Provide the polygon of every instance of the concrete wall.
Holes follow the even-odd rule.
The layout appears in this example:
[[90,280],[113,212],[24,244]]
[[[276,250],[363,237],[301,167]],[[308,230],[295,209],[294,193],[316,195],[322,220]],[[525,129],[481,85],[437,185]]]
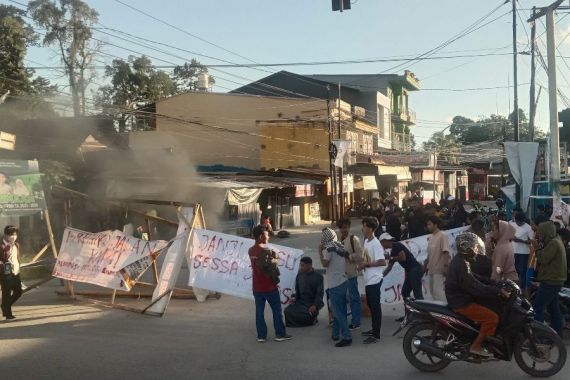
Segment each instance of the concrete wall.
[[[187,152],[195,165],[221,165],[258,170],[268,164],[269,149],[275,148],[272,159],[288,151],[287,142],[272,144],[264,138],[258,122],[265,121],[309,120],[326,119],[326,100],[267,97],[235,94],[203,93],[188,93],[160,101],[156,105],[157,118],[156,123],[156,131],[131,133],[130,143],[131,149],[159,149],[170,148]],[[302,148],[295,146],[291,150],[294,154],[309,155],[313,153],[304,144]],[[273,131],[287,139],[291,136],[296,137],[296,133]],[[291,160],[286,167],[300,166]],[[314,134],[316,139],[317,133],[313,131],[308,134]],[[299,135],[299,140],[308,136]],[[281,161],[274,162],[285,163],[285,158]],[[262,165],[262,155],[265,161]]]
[[275,168],[288,168],[297,167],[327,169],[329,168],[328,148],[329,142],[327,125],[326,121],[273,121],[269,122],[258,122],[261,138],[261,168],[267,170]]

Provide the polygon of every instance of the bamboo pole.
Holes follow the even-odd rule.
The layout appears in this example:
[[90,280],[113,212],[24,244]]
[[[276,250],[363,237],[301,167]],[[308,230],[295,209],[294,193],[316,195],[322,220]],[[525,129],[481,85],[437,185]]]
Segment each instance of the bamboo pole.
[[48,243],[32,258],[31,262],[33,263],[35,262],[46,252],[50,245],[50,243]]

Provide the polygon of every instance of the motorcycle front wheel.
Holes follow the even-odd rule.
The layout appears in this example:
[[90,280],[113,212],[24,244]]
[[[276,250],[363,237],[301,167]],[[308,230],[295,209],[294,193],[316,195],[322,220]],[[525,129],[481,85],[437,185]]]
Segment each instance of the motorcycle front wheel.
[[565,345],[561,338],[554,332],[534,329],[533,334],[533,339],[536,349],[533,348],[533,344],[527,335],[518,341],[514,348],[514,354],[515,360],[520,368],[529,375],[536,377],[551,377],[560,371],[565,365],[567,353]]
[[428,372],[435,372],[445,369],[450,363],[450,361],[429,354],[414,345],[414,340],[420,338],[434,346],[441,348],[445,343],[447,339],[447,334],[439,330],[436,325],[428,323],[423,323],[412,326],[406,333],[403,339],[403,350],[406,358],[410,364],[421,371]]

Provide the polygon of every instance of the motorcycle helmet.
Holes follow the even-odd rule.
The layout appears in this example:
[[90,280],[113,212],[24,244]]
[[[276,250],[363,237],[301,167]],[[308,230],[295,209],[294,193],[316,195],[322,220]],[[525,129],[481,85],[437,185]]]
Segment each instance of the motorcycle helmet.
[[458,254],[469,255],[481,253],[481,247],[484,254],[484,244],[480,238],[476,234],[469,232],[464,232],[456,237],[456,242],[457,250]]

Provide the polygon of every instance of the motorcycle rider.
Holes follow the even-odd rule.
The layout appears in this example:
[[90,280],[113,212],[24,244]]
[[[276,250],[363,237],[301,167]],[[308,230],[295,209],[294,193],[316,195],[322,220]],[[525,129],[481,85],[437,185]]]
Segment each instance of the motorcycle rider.
[[486,337],[494,335],[499,321],[499,316],[491,310],[481,305],[477,301],[482,298],[495,299],[501,296],[507,298],[510,294],[494,286],[483,283],[471,272],[471,265],[480,249],[484,244],[478,236],[468,231],[456,237],[457,254],[451,261],[447,275],[445,286],[445,291],[449,307],[455,312],[481,324],[479,334],[470,347],[470,353],[483,357],[492,357],[491,353],[480,347]]

